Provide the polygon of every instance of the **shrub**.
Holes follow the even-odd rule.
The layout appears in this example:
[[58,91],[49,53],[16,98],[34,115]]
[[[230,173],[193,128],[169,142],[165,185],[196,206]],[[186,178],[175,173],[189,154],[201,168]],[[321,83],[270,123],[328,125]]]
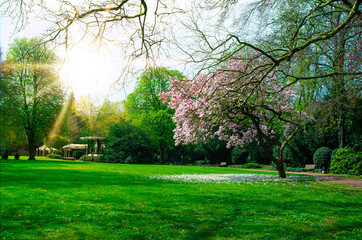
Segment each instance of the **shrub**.
[[316,166],[316,168],[322,168],[324,167],[325,169],[329,168],[331,159],[331,155],[332,151],[330,148],[326,147],[321,147],[316,150],[313,156],[313,161]]
[[297,172],[302,172],[302,168],[296,167],[286,167],[285,169],[286,171]]
[[17,152],[14,156],[15,161],[16,160],[19,160],[20,157],[18,153]]
[[62,155],[58,154],[52,154],[54,153],[50,154],[46,156],[47,158],[56,159],[61,159],[64,157]]
[[240,164],[244,164],[247,163],[248,151],[247,153],[246,149],[239,146],[237,146],[233,148],[231,152],[231,160],[234,165]]
[[73,151],[72,156],[74,157],[72,158],[79,159],[85,154],[85,151]]
[[137,127],[123,120],[111,128],[109,135],[104,142],[106,147],[104,148],[103,153],[102,161],[106,162],[115,163],[153,163],[153,153],[152,144],[147,137],[146,133]]
[[336,154],[333,155],[331,165],[331,172],[333,173],[342,174],[357,175],[361,175],[362,169],[362,152],[355,152],[352,148],[346,147],[347,148],[342,148],[338,150]]
[[90,161],[99,162],[101,161],[99,156],[92,156],[94,157],[90,156],[84,155],[80,157],[80,160],[84,161],[88,161],[86,162]]
[[4,160],[7,160],[8,158],[8,153],[9,152],[5,151],[1,154],[1,158]]
[[63,152],[59,150],[55,149],[57,150],[54,150],[50,153],[53,154],[63,155]]
[[331,160],[334,154],[335,155],[339,149],[337,148],[338,149],[334,149],[331,153]]
[[241,168],[248,169],[253,169],[262,168],[262,166],[260,164],[256,163],[247,163],[242,165],[241,164]]

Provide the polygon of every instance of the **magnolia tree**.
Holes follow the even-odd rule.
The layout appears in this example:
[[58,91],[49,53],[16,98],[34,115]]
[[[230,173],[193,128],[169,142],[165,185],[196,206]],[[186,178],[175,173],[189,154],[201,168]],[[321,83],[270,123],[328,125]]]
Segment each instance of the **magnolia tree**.
[[[198,143],[207,139],[216,137],[227,142],[227,147],[242,146],[257,140],[263,151],[274,163],[281,177],[286,178],[283,161],[283,151],[286,145],[293,137],[301,126],[309,120],[308,116],[297,107],[297,85],[289,82],[285,83],[278,78],[278,73],[266,70],[269,64],[257,58],[261,54],[249,53],[236,55],[226,64],[209,75],[198,74],[193,81],[185,79],[171,78],[169,92],[162,93],[158,96],[165,102],[169,101],[169,107],[176,110],[173,119],[176,124],[175,135],[176,144]],[[267,138],[277,146],[277,152],[276,156],[263,144]]]

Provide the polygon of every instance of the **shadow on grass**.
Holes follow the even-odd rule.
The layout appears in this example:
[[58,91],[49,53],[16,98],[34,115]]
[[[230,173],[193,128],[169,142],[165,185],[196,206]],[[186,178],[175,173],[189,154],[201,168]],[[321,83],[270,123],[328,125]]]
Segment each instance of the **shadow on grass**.
[[[338,238],[357,239],[361,236],[361,221],[359,217],[361,198],[353,191],[332,191],[333,188],[319,185],[308,187],[278,184],[265,185],[261,183],[253,184],[193,184],[169,182],[151,179],[143,175],[121,170],[117,172],[113,165],[95,165],[90,168],[78,169],[87,166],[80,162],[74,162],[71,169],[62,162],[45,161],[40,165],[36,165],[38,161],[33,161],[29,166],[16,167],[17,163],[9,166],[5,164],[2,175],[1,182],[3,191],[2,202],[6,208],[2,209],[2,236],[12,239],[50,239],[54,238],[65,239],[154,239],[158,238],[187,239],[322,239]],[[112,172],[107,172],[106,167],[112,168]]]

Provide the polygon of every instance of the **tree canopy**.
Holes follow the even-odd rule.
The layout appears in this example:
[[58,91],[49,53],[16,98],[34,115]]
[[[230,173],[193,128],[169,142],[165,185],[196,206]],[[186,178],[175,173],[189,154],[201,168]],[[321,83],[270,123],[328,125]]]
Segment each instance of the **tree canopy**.
[[159,152],[159,162],[163,165],[165,158],[165,152],[174,145],[173,134],[173,130],[175,126],[172,120],[173,114],[172,110],[158,98],[158,94],[167,90],[169,86],[169,78],[174,77],[183,78],[182,74],[174,70],[168,70],[164,68],[158,68],[154,69],[148,69],[138,78],[134,92],[129,94],[125,102],[125,109],[127,118],[135,125],[142,129],[147,133],[154,144],[156,145]]
[[35,160],[35,151],[37,147],[42,145],[53,124],[62,105],[63,101],[63,92],[56,72],[54,66],[57,60],[55,54],[39,39],[24,39],[16,39],[11,46],[6,56],[6,59],[2,65],[2,88],[1,117],[5,122],[8,119],[18,125],[17,129],[20,130],[17,134],[21,135],[26,135],[27,139],[30,160]]

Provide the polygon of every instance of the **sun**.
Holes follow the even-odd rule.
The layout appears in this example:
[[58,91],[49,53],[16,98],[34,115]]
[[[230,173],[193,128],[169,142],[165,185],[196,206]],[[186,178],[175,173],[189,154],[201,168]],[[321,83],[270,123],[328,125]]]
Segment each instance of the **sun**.
[[89,95],[105,94],[109,88],[108,83],[111,79],[109,79],[109,73],[111,69],[110,57],[106,49],[101,49],[86,45],[81,45],[79,44],[66,51],[65,60],[60,72],[60,76],[61,78],[77,96],[86,95],[91,94]]

